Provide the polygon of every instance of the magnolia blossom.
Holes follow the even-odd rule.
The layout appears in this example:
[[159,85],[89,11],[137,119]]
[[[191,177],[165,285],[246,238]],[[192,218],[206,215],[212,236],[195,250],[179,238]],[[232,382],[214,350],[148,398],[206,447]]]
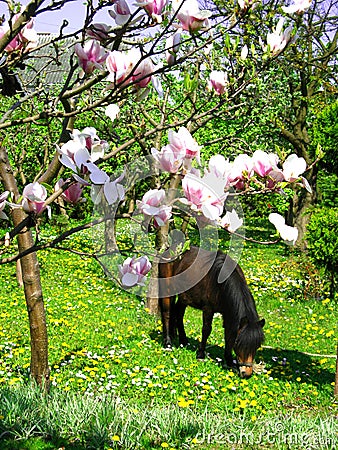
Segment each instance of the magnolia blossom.
[[155,69],[154,65],[150,57],[143,59],[141,53],[139,49],[133,49],[128,52],[128,56],[130,59],[132,66],[132,82],[141,88],[145,88],[152,80],[152,74]]
[[126,53],[118,51],[109,52],[106,62],[107,68],[110,73],[106,80],[116,83],[124,82],[127,83],[134,83],[141,88],[146,87],[152,79],[152,74],[154,71],[154,65],[149,57],[142,59],[142,55],[139,49],[134,48]]
[[290,182],[296,181],[300,176],[306,169],[306,162],[304,158],[303,157],[299,157],[295,154],[290,154],[283,164],[283,173],[285,180],[289,181]]
[[257,2],[257,0],[238,0],[238,3],[240,7],[244,12],[251,6],[253,7],[256,6]]
[[[32,18],[25,26],[12,40],[5,48],[6,53],[10,53],[16,51],[23,50],[28,51],[36,47],[38,38],[37,32],[33,28],[34,24],[34,20]],[[0,39],[9,31],[13,28],[13,24],[17,21],[21,14],[16,14],[13,18],[10,25],[8,22],[1,26],[0,27]],[[24,8],[20,11],[23,12]]]
[[101,23],[93,23],[86,31],[87,36],[93,39],[99,40],[99,41],[103,42],[107,40],[109,36],[110,27],[108,25]]
[[[83,191],[83,186],[81,183],[77,182],[72,184],[68,187],[68,188],[64,190],[61,196],[67,203],[70,203],[75,204],[83,201],[82,195]],[[55,185],[54,190],[56,192],[66,183],[62,178],[60,179],[59,179]]]
[[276,28],[272,33],[268,33],[266,40],[267,45],[262,47],[265,52],[269,50],[273,57],[274,56],[278,55],[286,46],[290,41],[291,39],[292,26],[287,27],[283,32],[284,18],[281,18],[278,22]]
[[226,187],[230,184],[229,177],[231,170],[232,165],[229,161],[225,159],[223,155],[217,154],[211,157],[209,161],[208,168],[204,175],[203,180],[213,189],[217,191],[219,190],[224,191],[225,187]]
[[249,155],[245,154],[239,154],[232,163],[230,172],[228,176],[229,183],[238,189],[243,189],[245,185],[245,180],[250,179],[252,175],[253,169],[253,164],[252,159]]
[[161,203],[165,201],[165,192],[163,189],[159,190],[155,189],[147,192],[143,197],[141,201],[137,201],[137,207],[143,214],[147,220],[153,219],[154,226],[157,228],[164,225],[171,217],[171,207]]
[[128,4],[126,0],[116,0],[111,3],[114,3],[113,8],[113,10],[109,10],[109,14],[115,21],[117,25],[124,25],[127,23],[131,16],[131,12]]
[[167,4],[167,0],[138,0],[135,4],[136,6],[143,7],[151,17],[153,17],[159,24],[160,22],[161,24],[163,11]]
[[122,285],[126,287],[132,287],[138,285],[143,286],[145,282],[145,278],[147,274],[151,269],[151,265],[147,256],[143,256],[138,258],[128,258],[124,261],[123,265],[119,265],[119,272]]
[[47,192],[45,187],[38,182],[34,182],[29,184],[25,186],[22,196],[23,196],[22,204],[22,208],[27,212],[32,212],[38,215],[46,209],[45,202],[47,198]]
[[0,219],[3,219],[8,220],[8,216],[6,214],[3,210],[6,204],[6,201],[8,197],[9,193],[9,191],[4,191],[0,196]]
[[120,109],[118,105],[114,104],[109,104],[105,110],[106,117],[107,115],[114,123],[114,121],[117,117],[120,111]]
[[243,225],[243,219],[240,219],[237,213],[233,208],[232,211],[227,211],[225,215],[220,221],[220,225],[224,228],[225,228],[231,233],[233,233],[239,228]]
[[108,55],[105,49],[101,47],[99,42],[96,40],[90,40],[85,43],[83,48],[79,43],[75,44],[74,49],[78,57],[80,66],[86,74],[90,74],[96,69],[103,69],[102,65],[106,59]]
[[286,226],[284,217],[279,214],[275,213],[271,213],[269,216],[269,221],[275,226],[281,237],[284,241],[288,244],[294,245],[296,243],[298,236],[298,229],[287,225]]
[[223,71],[212,71],[209,78],[208,85],[208,89],[211,90],[213,89],[217,95],[221,95],[225,93],[228,82],[227,75],[227,73]]
[[185,151],[185,158],[190,159],[196,158],[199,163],[200,151],[201,147],[199,146],[197,142],[192,136],[188,130],[184,127],[180,127],[177,133],[172,130],[169,130],[168,135],[169,144],[173,147],[178,151],[183,150]]
[[[90,164],[103,157],[105,150],[109,147],[107,142],[103,140],[100,140],[94,127],[87,127],[81,131],[74,129],[72,136],[73,138],[66,143],[61,147],[57,146],[57,150],[60,154],[59,158],[61,163],[76,173],[85,174],[90,170]],[[78,178],[77,181],[81,181]]]
[[166,41],[166,59],[169,66],[173,65],[175,63],[176,59],[176,55],[178,52],[181,40],[181,30],[177,30],[177,32],[169,36],[169,37]]
[[98,167],[94,165],[90,165],[90,173],[89,177],[92,182],[97,187],[92,190],[91,197],[94,203],[97,204],[101,201],[103,194],[109,206],[119,201],[124,200],[125,196],[125,191],[124,186],[120,183],[123,179],[125,175],[124,171],[119,177],[114,180],[104,171],[99,169]]
[[152,155],[162,170],[166,171],[170,173],[176,173],[182,166],[185,157],[185,153],[186,153],[184,149],[177,148],[170,145],[167,145],[162,148],[160,152],[157,149],[153,148],[151,150]]
[[[189,172],[184,178],[182,182],[182,185],[186,199],[180,199],[182,203],[185,203],[189,205],[193,211],[200,212],[208,219],[212,221],[218,220],[223,211],[224,205],[224,201],[226,197],[223,190],[221,189],[219,184],[214,183],[212,188],[205,178],[201,178]],[[218,185],[218,191],[213,189],[213,186],[217,188]]]
[[104,151],[108,146],[107,142],[99,139],[96,132],[95,128],[91,127],[87,127],[81,133],[78,129],[73,131],[73,139],[64,144],[61,148],[57,146],[60,162],[74,172],[73,176],[80,184],[89,185],[88,179],[98,187],[92,189],[92,198],[95,204],[100,202],[103,194],[109,205],[124,199],[125,191],[120,182],[124,177],[124,173],[116,179],[112,181],[107,173],[99,169],[95,163],[99,159],[104,155]]
[[[120,51],[114,50],[108,54],[106,61],[106,65],[109,72],[109,76],[107,78],[108,81],[112,81],[114,83],[120,83],[126,79],[132,69],[132,62],[128,58],[127,54]],[[130,82],[130,80],[127,81]]]
[[255,173],[262,177],[266,177],[274,168],[277,168],[278,160],[279,160],[277,155],[272,153],[269,154],[260,150],[254,152],[252,158],[252,162],[253,166],[252,167]]
[[297,14],[301,14],[305,12],[311,5],[312,0],[295,0],[294,4],[290,5],[287,7],[283,6],[282,9],[285,13],[290,14],[296,13]]
[[245,44],[242,49],[241,52],[240,57],[242,61],[243,59],[243,61],[247,59],[249,52],[248,46]]
[[192,33],[199,31],[199,30],[208,26],[208,18],[213,14],[209,11],[199,9],[199,5],[197,0],[172,0],[172,6],[174,11],[177,15],[178,20],[180,21],[181,28]]

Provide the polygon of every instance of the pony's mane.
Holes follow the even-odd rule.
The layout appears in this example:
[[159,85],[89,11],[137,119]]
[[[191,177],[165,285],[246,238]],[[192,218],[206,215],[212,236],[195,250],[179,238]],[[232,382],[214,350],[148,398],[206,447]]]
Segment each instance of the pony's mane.
[[216,278],[220,288],[221,295],[225,296],[231,296],[237,307],[237,312],[238,320],[246,319],[249,324],[256,323],[259,319],[256,309],[254,299],[248,286],[243,273],[239,265],[228,255],[218,250],[217,255],[211,270],[214,278]]

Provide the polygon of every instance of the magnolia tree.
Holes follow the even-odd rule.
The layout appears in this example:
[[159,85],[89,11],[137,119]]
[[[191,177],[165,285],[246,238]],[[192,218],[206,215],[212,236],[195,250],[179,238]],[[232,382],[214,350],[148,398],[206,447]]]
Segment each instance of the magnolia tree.
[[[241,195],[271,192],[282,193],[286,186],[297,184],[311,190],[303,174],[308,169],[304,158],[291,154],[283,161],[275,154],[259,150],[251,155],[242,153],[228,159],[223,154],[215,154],[207,162],[203,157],[203,149],[192,134],[195,124],[201,127],[217,114],[219,107],[235,108],[241,101],[241,95],[269,65],[269,61],[278,57],[295,39],[292,23],[284,14],[296,15],[299,21],[311,4],[299,1],[275,12],[273,24],[269,33],[261,36],[259,47],[252,49],[245,42],[245,26],[252,9],[258,5],[250,1],[239,1],[235,7],[220,14],[210,10],[202,10],[196,0],[150,1],[130,2],[119,0],[87,4],[84,27],[72,36],[76,41],[64,82],[55,95],[45,92],[43,83],[39,83],[31,90],[27,90],[24,83],[17,75],[17,66],[28,66],[39,46],[38,36],[34,29],[34,18],[46,10],[61,9],[67,1],[32,0],[26,8],[17,9],[9,2],[7,21],[0,28],[1,73],[4,81],[12,80],[11,93],[21,91],[0,121],[0,128],[9,130],[20,125],[38,122],[46,126],[53,120],[64,119],[60,141],[55,146],[55,154],[37,177],[20,189],[14,174],[14,168],[4,140],[0,149],[0,175],[3,189],[0,199],[1,218],[9,221],[9,230],[2,238],[2,263],[19,261],[29,317],[31,338],[31,376],[41,385],[49,385],[48,344],[42,289],[39,274],[38,249],[54,248],[74,232],[104,224],[105,233],[109,223],[114,233],[117,219],[129,219],[139,225],[146,235],[152,230],[162,237],[155,244],[155,249],[144,254],[144,245],[132,245],[128,259],[119,260],[117,269],[111,271],[105,257],[120,253],[116,241],[106,242],[98,260],[120,285],[128,289],[145,284],[155,256],[170,245],[176,255],[186,247],[182,233],[174,246],[167,240],[176,215],[183,215],[183,221],[193,220],[200,230],[224,228],[232,235],[239,235],[244,217],[227,201]],[[74,118],[87,111],[104,111],[118,128],[120,109],[123,105],[146,101],[146,97],[155,91],[159,102],[170,101],[164,91],[162,81],[170,72],[182,75],[182,70],[190,87],[190,94],[195,96],[199,85],[214,101],[207,111],[190,111],[188,117],[178,117],[172,123],[156,123],[152,132],[136,136],[135,140],[144,140],[159,133],[164,136],[145,148],[145,154],[114,175],[105,168],[126,145],[110,145],[91,125],[81,130],[74,128]],[[53,213],[53,203],[60,198],[71,206],[81,201],[86,190],[90,193],[95,217],[89,223],[68,230],[46,242],[35,240],[31,230],[39,227],[39,218]],[[280,215],[273,213],[268,217],[285,241],[293,245],[297,239],[297,229],[288,225]],[[125,206],[135,185],[140,181],[149,188],[136,203],[134,211],[125,212]],[[106,23],[96,23],[95,14],[109,4]],[[66,37],[63,26],[53,41],[56,53]],[[226,46],[222,58],[213,60],[213,47],[222,43]],[[197,85],[187,69],[193,65],[199,67]],[[46,99],[32,108],[24,108],[35,99],[40,99],[43,91]]]

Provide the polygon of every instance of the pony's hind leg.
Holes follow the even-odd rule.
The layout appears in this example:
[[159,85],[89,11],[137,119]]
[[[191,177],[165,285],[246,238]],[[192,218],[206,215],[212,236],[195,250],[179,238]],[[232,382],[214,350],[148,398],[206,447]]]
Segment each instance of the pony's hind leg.
[[199,348],[197,352],[197,359],[204,359],[205,357],[205,351],[207,340],[210,335],[212,328],[213,312],[209,311],[203,311],[203,318],[202,335],[202,339]]
[[175,313],[176,325],[178,333],[179,339],[179,344],[183,346],[187,346],[188,344],[188,340],[185,331],[184,327],[184,323],[183,321],[186,308],[186,305],[181,301],[180,296],[175,306]]

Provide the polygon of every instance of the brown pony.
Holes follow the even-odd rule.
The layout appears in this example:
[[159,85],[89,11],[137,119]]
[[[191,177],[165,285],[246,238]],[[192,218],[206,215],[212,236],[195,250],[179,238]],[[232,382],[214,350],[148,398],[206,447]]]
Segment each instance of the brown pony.
[[[243,272],[239,265],[227,255],[220,251],[212,252],[195,247],[192,247],[174,262],[160,262],[159,267],[160,301],[163,329],[164,346],[170,349],[176,330],[178,331],[180,345],[188,345],[188,340],[184,328],[183,319],[186,307],[190,306],[202,310],[203,315],[202,339],[197,352],[197,358],[204,359],[207,340],[212,330],[212,321],[215,313],[220,313],[223,318],[225,345],[224,355],[226,364],[232,367],[234,363],[231,349],[235,350],[240,377],[251,377],[253,370],[253,363],[256,352],[264,340],[264,334],[262,329],[265,323],[264,319],[259,320],[254,300],[246,282]],[[176,293],[178,297],[175,305]]]

